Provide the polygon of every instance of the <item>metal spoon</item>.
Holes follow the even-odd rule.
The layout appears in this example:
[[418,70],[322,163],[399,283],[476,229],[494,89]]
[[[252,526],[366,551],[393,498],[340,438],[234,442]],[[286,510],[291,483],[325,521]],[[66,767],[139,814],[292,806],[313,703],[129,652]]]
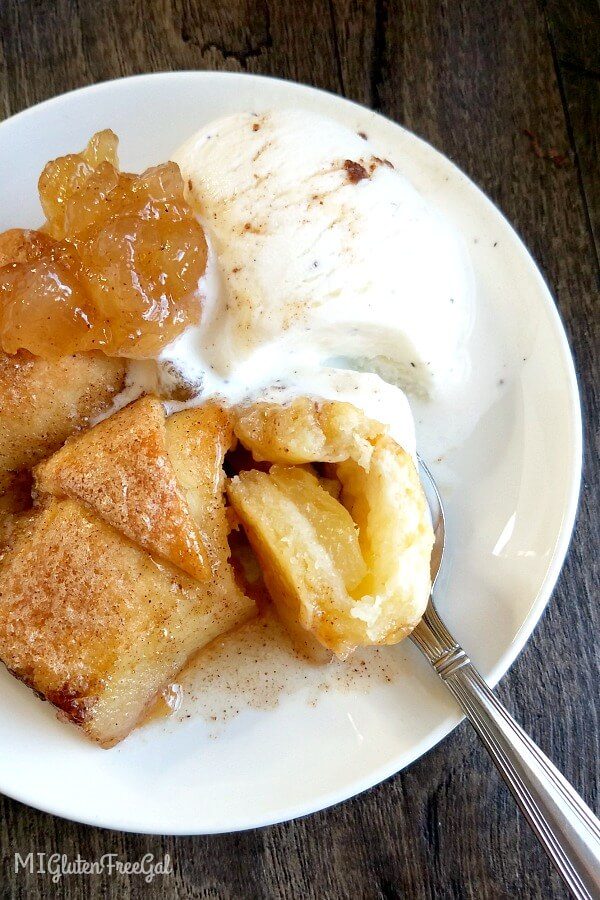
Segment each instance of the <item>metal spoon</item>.
[[550,859],[574,897],[589,900],[600,898],[600,822],[571,786],[507,712],[486,684],[464,651],[452,636],[440,618],[432,602],[433,589],[442,561],[445,539],[445,522],[441,499],[432,475],[423,462],[419,460],[420,476],[430,509],[435,536],[435,542],[431,562],[432,592],[423,618],[411,635],[412,640],[422,651],[456,699],[482,740],[492,759]]

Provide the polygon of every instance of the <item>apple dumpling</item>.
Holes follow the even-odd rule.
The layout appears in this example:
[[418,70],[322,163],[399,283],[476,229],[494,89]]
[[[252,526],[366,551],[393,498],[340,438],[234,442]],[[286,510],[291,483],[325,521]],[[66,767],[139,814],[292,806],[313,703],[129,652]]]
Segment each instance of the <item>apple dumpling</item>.
[[213,404],[165,418],[160,401],[148,396],[72,440],[34,471],[36,507],[14,516],[0,555],[0,657],[9,670],[61,710],[64,716],[105,747],[123,739],[138,722],[159,692],[174,678],[190,656],[213,639],[255,614],[255,605],[237,586],[228,558],[223,459],[232,437],[228,416]]
[[[349,404],[299,398],[287,406],[260,402],[237,411],[234,427],[239,438],[258,460],[274,462],[269,471],[245,470],[230,480],[226,490],[263,570],[264,579],[280,615],[293,636],[314,640],[343,659],[360,645],[397,643],[415,627],[425,610],[430,588],[430,560],[433,536],[426,505],[413,459],[386,434],[386,429]],[[280,465],[283,460],[295,465]]]

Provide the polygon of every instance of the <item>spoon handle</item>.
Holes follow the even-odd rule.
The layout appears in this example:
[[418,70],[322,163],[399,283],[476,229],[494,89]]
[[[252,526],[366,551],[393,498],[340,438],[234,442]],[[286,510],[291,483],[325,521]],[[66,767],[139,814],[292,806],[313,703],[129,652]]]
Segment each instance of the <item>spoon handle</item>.
[[430,603],[425,617],[412,634],[413,641],[419,646],[454,696],[472,723],[519,806],[572,895],[579,900],[598,900],[600,896],[600,822],[567,781],[508,713],[486,684],[463,650],[454,640]]

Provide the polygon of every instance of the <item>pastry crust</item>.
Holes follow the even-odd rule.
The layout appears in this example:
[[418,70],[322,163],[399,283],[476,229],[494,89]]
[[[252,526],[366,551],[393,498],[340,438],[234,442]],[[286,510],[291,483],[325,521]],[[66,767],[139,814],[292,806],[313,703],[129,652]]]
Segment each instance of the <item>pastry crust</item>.
[[254,604],[236,589],[232,579],[199,583],[177,569],[150,556],[76,500],[54,500],[22,521],[0,563],[0,656],[9,670],[57,707],[65,718],[82,728],[89,737],[108,748],[124,738],[140,720],[159,691],[175,677],[190,655],[219,635],[254,615]]
[[[35,485],[38,496],[49,495],[78,499],[90,507],[100,516],[143,548],[178,566],[193,577],[202,579],[210,576],[210,566],[204,541],[178,480],[173,462],[181,454],[186,454],[185,440],[170,442],[163,406],[156,397],[148,396],[138,400],[93,428],[68,440],[64,447],[35,469]],[[196,444],[188,455],[204,449]]]
[[[256,604],[239,589],[228,561],[227,522],[224,501],[223,458],[233,438],[228,416],[214,404],[177,414],[165,422],[161,404],[153,398],[145,398],[71,442],[37,470],[39,507],[14,517],[0,553],[0,658],[10,670],[102,746],[111,746],[125,737],[140,720],[153,699],[179,671],[189,657],[213,639],[255,615]],[[149,509],[157,508],[160,524],[161,503],[173,497],[163,489],[167,482],[177,481],[177,499],[186,509],[186,524],[202,537],[206,564],[202,581],[189,576],[180,566],[143,546],[136,536],[147,534],[145,517]],[[117,515],[110,499],[114,492],[113,480],[122,478],[129,506]],[[150,435],[147,446],[160,453],[161,466],[152,452],[146,457],[133,438]],[[125,465],[124,448],[132,456],[130,469]],[[152,471],[145,480],[139,469],[145,465]],[[95,442],[97,435],[108,435],[112,438]]]
[[80,354],[51,361],[35,357],[24,350],[14,355],[0,354],[0,494],[5,491],[19,472],[30,468],[59,448],[70,435],[89,424],[90,420],[105,410],[124,385],[126,366],[123,360],[109,359],[101,353]]
[[360,460],[366,460],[370,453],[370,442],[378,435],[386,432],[385,426],[368,418],[357,408],[346,402],[322,402],[306,397],[298,397],[291,403],[285,405],[262,401],[238,407],[235,412],[234,428],[236,435],[245,447],[251,451],[255,460],[288,465],[316,462],[339,462],[350,457]]

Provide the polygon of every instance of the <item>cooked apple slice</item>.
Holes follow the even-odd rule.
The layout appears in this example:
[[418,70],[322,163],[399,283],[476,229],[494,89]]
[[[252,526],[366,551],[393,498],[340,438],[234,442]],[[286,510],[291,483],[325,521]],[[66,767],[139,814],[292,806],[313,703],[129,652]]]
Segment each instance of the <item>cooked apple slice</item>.
[[346,509],[321,487],[316,477],[306,472],[297,473],[292,469],[276,468],[273,475],[254,470],[242,472],[230,481],[227,488],[229,499],[242,522],[250,543],[260,563],[265,582],[280,615],[293,637],[298,638],[300,629],[311,634],[325,647],[343,658],[360,643],[364,630],[361,622],[350,618],[352,601],[348,591],[357,584],[365,570],[355,525]]
[[123,361],[109,359],[102,354],[81,354],[51,361],[35,357],[24,350],[14,355],[0,354],[0,494],[9,486],[16,473],[29,468],[59,448],[68,437],[106,409],[115,395],[122,390],[125,377],[125,365]]
[[[163,406],[157,398],[148,396],[138,400],[93,428],[69,440],[62,449],[35,469],[37,493],[74,498],[86,503],[104,519],[148,551],[161,556],[194,577],[205,578],[210,575],[210,566],[204,541],[197,522],[191,512],[174,467],[178,455],[196,456],[200,466],[205,448],[175,440],[170,448],[169,435],[175,432],[175,425],[167,427]],[[211,502],[217,502],[214,483],[210,481]],[[211,450],[206,461],[212,466],[215,454]],[[192,423],[203,417],[193,410]],[[185,477],[185,465],[179,465],[179,475]],[[205,433],[198,427],[197,439]],[[211,434],[203,439],[210,442]]]
[[314,475],[299,467],[283,467],[275,465],[270,469],[270,476],[284,496],[294,503],[298,510],[314,530],[318,541],[325,547],[332,560],[334,567],[339,571],[348,590],[355,588],[367,574],[367,569],[361,553],[358,536],[358,529],[345,507],[325,489]]
[[200,583],[169,564],[157,561],[78,501],[50,499],[47,506],[23,517],[0,558],[0,657],[9,670],[61,710],[64,717],[82,728],[93,739],[108,748],[125,737],[140,720],[156,695],[175,677],[190,655],[219,635],[250,618],[255,612],[254,604],[237,589],[231,576]]

